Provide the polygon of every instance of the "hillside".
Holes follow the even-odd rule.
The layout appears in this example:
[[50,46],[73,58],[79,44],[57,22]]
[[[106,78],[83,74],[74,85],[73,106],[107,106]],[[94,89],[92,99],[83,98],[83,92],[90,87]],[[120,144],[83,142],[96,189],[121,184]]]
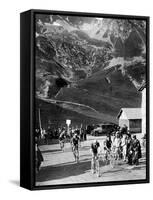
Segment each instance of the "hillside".
[[136,28],[134,30],[129,24],[128,34],[117,32],[116,24],[133,23],[137,22],[122,22],[106,20],[91,18],[87,18],[55,16],[44,16],[37,15],[36,34],[36,97],[38,100],[37,108],[42,104],[41,109],[45,110],[43,116],[48,122],[49,119],[63,121],[68,118],[78,122],[83,121],[91,123],[106,122],[116,122],[116,116],[121,107],[140,107],[141,101],[141,94],[136,90],[145,80],[145,67],[146,63],[145,54],[145,45]]

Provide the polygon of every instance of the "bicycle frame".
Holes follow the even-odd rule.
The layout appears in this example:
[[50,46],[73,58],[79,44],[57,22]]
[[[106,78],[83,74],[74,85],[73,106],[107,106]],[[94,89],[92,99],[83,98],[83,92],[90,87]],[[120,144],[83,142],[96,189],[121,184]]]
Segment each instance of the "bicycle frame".
[[79,160],[79,153],[78,146],[72,145],[72,151],[76,162],[80,161]]
[[100,176],[100,172],[99,163],[99,159],[98,155],[94,155],[92,156],[91,165],[91,169],[92,173],[96,173],[98,177]]

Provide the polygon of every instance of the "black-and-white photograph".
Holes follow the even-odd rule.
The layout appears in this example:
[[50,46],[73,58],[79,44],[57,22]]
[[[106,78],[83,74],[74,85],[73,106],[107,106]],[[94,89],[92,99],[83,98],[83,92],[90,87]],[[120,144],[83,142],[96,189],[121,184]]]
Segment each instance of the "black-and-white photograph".
[[146,91],[147,81],[146,77],[147,65],[147,61],[146,20],[130,18],[101,17],[68,15],[46,14],[35,14],[35,145],[35,186],[45,186],[86,183],[129,181],[146,179],[146,140],[147,136],[146,125]]

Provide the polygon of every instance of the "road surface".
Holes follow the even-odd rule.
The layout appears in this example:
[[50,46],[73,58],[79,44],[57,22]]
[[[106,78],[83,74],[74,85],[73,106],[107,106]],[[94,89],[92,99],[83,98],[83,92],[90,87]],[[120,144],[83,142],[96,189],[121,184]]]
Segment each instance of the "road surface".
[[[145,152],[143,152],[143,156],[140,160],[140,164],[137,166],[130,166],[121,160],[113,167],[112,169],[110,165],[106,165],[105,161],[100,160],[100,177],[98,177],[94,174],[92,174],[90,169],[91,163],[90,146],[95,137],[91,136],[88,136],[88,140],[81,143],[80,152],[80,162],[78,163],[75,162],[71,149],[70,144],[66,142],[65,148],[63,153],[60,149],[59,144],[43,145],[40,146],[40,149],[43,155],[44,159],[41,169],[36,176],[36,185],[56,185],[61,184],[82,183],[97,182],[118,181],[128,180],[145,179],[146,177],[146,167]],[[96,137],[102,146],[104,137]]]

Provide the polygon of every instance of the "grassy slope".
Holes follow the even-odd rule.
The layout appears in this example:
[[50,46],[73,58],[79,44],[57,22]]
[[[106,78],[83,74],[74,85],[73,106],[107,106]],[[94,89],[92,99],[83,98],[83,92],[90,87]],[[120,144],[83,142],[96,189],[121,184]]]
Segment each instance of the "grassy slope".
[[100,118],[101,118],[102,121],[112,121],[116,122],[116,116],[121,108],[124,107],[140,107],[141,101],[141,95],[136,89],[128,78],[122,75],[120,71],[114,71],[109,74],[109,77],[111,81],[111,84],[108,84],[105,79],[105,76],[104,71],[102,72],[94,75],[90,78],[79,83],[78,88],[66,88],[62,90],[62,91],[57,98],[57,99],[70,101],[85,104],[92,107],[102,114]]
[[38,127],[38,109],[39,107],[41,111],[41,115],[42,125],[43,127],[47,127],[48,125],[48,120],[52,121],[50,122],[58,126],[64,125],[65,126],[66,119],[71,119],[72,123],[73,126],[80,125],[81,123],[85,125],[90,124],[95,124],[103,122],[101,121],[103,120],[94,117],[94,113],[93,116],[93,117],[82,114],[68,109],[65,109],[61,107],[54,104],[48,103],[45,102],[37,99],[36,102],[36,123]]

